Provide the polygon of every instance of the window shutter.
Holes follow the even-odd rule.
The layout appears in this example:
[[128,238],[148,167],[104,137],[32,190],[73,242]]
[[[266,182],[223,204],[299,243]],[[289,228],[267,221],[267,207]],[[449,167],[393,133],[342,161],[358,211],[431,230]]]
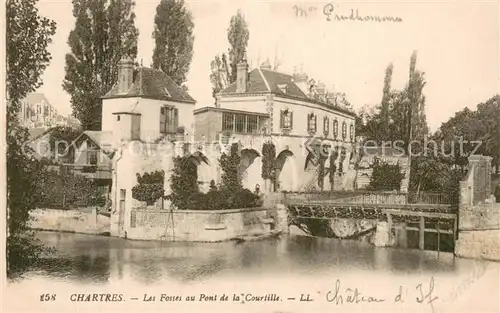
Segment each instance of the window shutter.
[[318,131],[317,130],[317,115],[314,115],[314,121],[315,119],[314,128],[314,132]]
[[174,132],[177,132],[178,124],[178,108],[174,108]]
[[291,111],[289,112],[290,116],[290,129],[293,129],[293,112]]
[[282,110],[280,110],[280,128],[284,128],[284,111]]

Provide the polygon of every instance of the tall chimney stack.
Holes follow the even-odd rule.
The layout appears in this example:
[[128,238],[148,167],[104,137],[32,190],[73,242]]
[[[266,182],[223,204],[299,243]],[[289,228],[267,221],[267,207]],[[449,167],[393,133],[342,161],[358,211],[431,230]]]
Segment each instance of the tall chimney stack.
[[134,64],[133,60],[129,57],[128,56],[124,56],[119,62],[118,69],[118,85],[119,93],[122,94],[126,94],[129,90],[133,83],[133,70]]
[[237,64],[237,69],[236,92],[238,93],[242,93],[246,92],[247,87],[248,73],[248,65],[247,61],[246,52],[244,52],[244,56],[242,60]]

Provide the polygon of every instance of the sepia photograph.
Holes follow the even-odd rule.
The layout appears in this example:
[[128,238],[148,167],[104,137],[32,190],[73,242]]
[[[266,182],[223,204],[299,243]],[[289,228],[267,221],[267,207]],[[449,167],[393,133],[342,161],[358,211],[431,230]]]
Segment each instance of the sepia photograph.
[[496,0],[395,1],[178,0],[5,0],[2,6],[2,102],[1,204],[5,209],[1,220],[1,312],[230,312],[281,313],[330,312],[500,312],[500,3]]

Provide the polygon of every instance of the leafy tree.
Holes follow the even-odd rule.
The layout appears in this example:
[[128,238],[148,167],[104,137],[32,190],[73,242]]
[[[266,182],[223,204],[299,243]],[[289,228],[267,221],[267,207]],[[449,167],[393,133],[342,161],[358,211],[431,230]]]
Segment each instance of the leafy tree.
[[237,68],[237,64],[244,58],[249,38],[249,33],[248,26],[242,13],[238,10],[236,15],[232,16],[228,30],[228,40],[230,47],[228,54],[222,53],[220,56],[216,55],[210,65],[211,69],[210,80],[212,84],[212,93],[214,98],[217,93],[225,88],[230,84],[236,81]]
[[191,206],[190,203],[192,196],[198,194],[198,186],[197,182],[198,178],[197,169],[197,165],[193,160],[190,155],[187,156],[178,156],[174,158],[174,168],[170,178],[171,194],[167,197],[177,209],[192,209],[196,206]]
[[40,16],[36,7],[37,0],[7,0],[6,5],[6,86],[6,90],[8,98],[7,107],[7,132],[6,136],[7,148],[7,215],[8,219],[7,248],[7,276],[12,279],[27,269],[36,261],[43,250],[41,244],[34,240],[33,234],[28,230],[29,211],[35,207],[38,200],[35,181],[44,165],[31,160],[23,151],[23,143],[27,141],[29,137],[27,130],[21,127],[17,118],[20,110],[21,102],[29,93],[34,91],[43,84],[41,77],[51,59],[51,54],[46,50],[56,29],[56,23],[50,19]]
[[233,16],[230,21],[230,25],[228,31],[228,40],[231,47],[229,52],[229,56],[231,61],[230,65],[231,69],[230,84],[236,81],[237,68],[237,64],[244,58],[249,38],[249,33],[248,26],[242,13],[239,9],[236,15]]
[[66,55],[66,73],[63,85],[64,90],[70,94],[73,113],[81,123],[84,129],[90,129],[99,130],[101,126],[101,97],[112,88],[117,79],[119,61],[124,56],[135,58],[137,54],[137,44],[138,30],[134,25],[135,16],[133,12],[134,2],[130,0],[113,0],[109,1],[89,0],[73,0],[73,15],[76,20],[74,29],[70,32],[68,40],[71,52]]
[[145,201],[149,205],[154,205],[155,201],[164,196],[164,170],[149,173],[145,173],[141,176],[138,172],[136,175],[138,184],[132,188],[132,197],[137,200],[141,201]]
[[221,56],[217,55],[211,63],[211,69],[210,80],[212,84],[212,95],[216,100],[216,94],[220,91],[224,89],[229,85],[230,73],[229,71],[230,67],[228,66],[227,57],[223,52]]
[[193,30],[194,26],[191,13],[186,7],[184,0],[162,0],[156,9],[155,26],[153,33],[153,37],[155,41],[155,47],[153,53],[153,67],[161,70],[170,76],[176,84],[181,85],[186,81],[186,78],[193,55],[193,45],[194,41]]
[[394,165],[378,161],[380,162],[375,162],[369,186],[368,187],[369,190],[400,190],[401,183],[405,175],[402,171],[400,164],[394,164]]
[[229,154],[223,153],[222,154],[219,160],[222,172],[221,179],[222,181],[221,188],[226,190],[235,192],[242,189],[242,187],[238,171],[239,165],[240,163],[239,146],[237,143],[232,143]]
[[389,101],[391,89],[392,76],[393,70],[393,65],[391,62],[387,67],[386,69],[384,81],[383,94],[381,102],[381,115],[383,123],[381,127],[385,128],[388,126],[389,122]]

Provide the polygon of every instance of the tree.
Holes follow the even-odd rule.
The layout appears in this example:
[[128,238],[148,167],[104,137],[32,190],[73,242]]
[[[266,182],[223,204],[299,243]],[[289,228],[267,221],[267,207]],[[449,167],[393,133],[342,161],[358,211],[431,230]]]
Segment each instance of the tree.
[[176,156],[174,159],[174,168],[170,180],[171,194],[167,197],[177,209],[183,210],[184,209],[196,209],[190,206],[190,199],[199,192],[197,180],[198,180],[197,165],[189,154],[185,156]]
[[401,183],[405,175],[402,171],[400,164],[394,164],[394,165],[382,162],[376,162],[374,165],[372,174],[370,182],[368,189],[373,190],[395,190],[400,191]]
[[229,52],[231,73],[230,78],[230,83],[236,82],[237,68],[237,64],[244,58],[246,51],[248,43],[249,37],[249,33],[248,26],[243,15],[239,9],[236,15],[233,16],[230,21],[230,25],[228,31],[228,39],[231,48]]
[[226,88],[229,84],[230,75],[228,63],[226,54],[222,52],[221,56],[217,55],[211,63],[211,69],[210,80],[212,84],[212,95],[216,100],[216,94],[220,91]]
[[142,175],[136,172],[137,183],[139,183],[132,188],[132,197],[137,200],[146,202],[148,206],[154,205],[155,201],[164,196],[164,170],[149,173],[145,173]]
[[220,165],[222,172],[221,179],[222,181],[221,188],[228,191],[235,192],[242,189],[242,187],[238,171],[239,166],[240,162],[239,147],[237,143],[233,143],[230,148],[229,154],[223,153],[222,154],[219,160]]
[[33,234],[28,231],[29,211],[35,207],[38,199],[38,194],[35,181],[43,165],[37,162],[33,162],[23,150],[23,143],[27,141],[29,137],[27,130],[19,125],[17,117],[20,110],[21,101],[26,97],[29,92],[33,92],[42,85],[41,76],[51,60],[51,54],[46,50],[56,29],[56,23],[50,19],[40,16],[36,7],[37,0],[8,0],[6,4],[6,52],[7,56],[6,89],[8,98],[7,109],[7,132],[6,136],[7,146],[7,215],[8,219],[7,250],[7,276],[12,278],[31,266],[38,258],[42,250],[42,246],[34,240]]
[[181,86],[185,81],[193,55],[193,45],[194,41],[193,30],[194,26],[191,13],[186,7],[184,0],[162,0],[156,9],[155,24],[153,35],[155,42],[155,47],[153,51],[153,68],[160,69],[172,78],[177,85]]
[[99,130],[101,126],[101,97],[112,88],[117,79],[119,61],[124,56],[135,58],[137,54],[137,44],[138,30],[134,25],[135,16],[133,12],[134,2],[130,0],[112,0],[108,2],[99,0],[73,0],[73,15],[76,20],[74,29],[70,32],[68,40],[71,52],[66,54],[65,67],[66,73],[62,88],[71,95],[71,104],[74,116],[80,121],[84,129],[90,129]]
[[391,62],[387,67],[386,69],[384,81],[383,94],[381,102],[381,112],[383,124],[383,128],[387,127],[389,123],[389,102],[391,87],[393,69],[393,65]]

